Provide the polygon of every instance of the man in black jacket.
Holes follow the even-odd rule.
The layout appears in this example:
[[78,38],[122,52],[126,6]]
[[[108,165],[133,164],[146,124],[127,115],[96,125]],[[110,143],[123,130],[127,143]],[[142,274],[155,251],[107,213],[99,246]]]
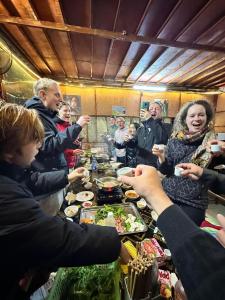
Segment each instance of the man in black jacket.
[[69,149],[74,149],[77,147],[74,143],[82,129],[90,120],[90,116],[82,116],[78,119],[77,123],[67,128],[62,132],[58,132],[54,120],[58,110],[58,107],[62,99],[60,90],[58,84],[54,80],[46,78],[41,78],[35,83],[34,88],[34,97],[26,102],[25,105],[28,109],[35,109],[38,113],[44,126],[45,132],[45,137],[41,148],[35,160],[32,164],[35,169],[42,171],[48,171],[64,169],[68,172],[68,167],[64,155],[64,150]]
[[128,254],[120,240],[115,228],[94,225],[78,224],[62,219],[57,216],[53,217],[45,214],[34,198],[34,194],[47,193],[65,187],[68,183],[76,180],[82,170],[75,170],[67,176],[63,170],[45,173],[29,173],[27,169],[37,153],[44,136],[44,128],[36,112],[14,104],[5,104],[2,108],[0,103],[0,144],[0,259],[0,299],[5,300],[13,300],[28,299],[28,294],[20,288],[24,286],[24,277],[28,271],[33,275],[33,270],[46,269],[50,270],[59,267],[87,265],[99,263],[107,263],[116,260],[120,253],[127,263]]
[[217,215],[223,229],[218,234],[219,242],[213,237],[196,226],[180,208],[174,204],[170,200],[163,190],[159,177],[155,168],[143,165],[139,165],[135,171],[135,177],[120,177],[121,181],[128,185],[132,185],[138,194],[144,197],[158,215],[157,226],[164,236],[168,247],[172,254],[172,258],[185,290],[188,300],[204,300],[208,299],[212,300],[225,299],[225,287],[224,283],[225,273],[225,250],[223,246],[225,246],[225,218],[221,215]]
[[149,109],[150,118],[142,123],[138,130],[135,138],[127,141],[127,145],[131,147],[136,146],[137,150],[137,164],[141,164],[150,165],[156,167],[157,165],[157,158],[153,155],[151,151],[154,144],[166,144],[170,134],[171,129],[171,125],[166,123],[162,122],[162,105],[159,101],[155,101],[150,104]]

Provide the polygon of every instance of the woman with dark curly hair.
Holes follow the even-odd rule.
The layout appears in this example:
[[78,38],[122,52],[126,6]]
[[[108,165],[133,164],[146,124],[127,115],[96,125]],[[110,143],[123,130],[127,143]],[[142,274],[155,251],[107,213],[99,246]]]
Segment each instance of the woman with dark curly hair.
[[174,175],[175,166],[178,164],[191,162],[203,167],[209,166],[212,159],[212,154],[206,151],[206,145],[208,141],[215,138],[213,127],[214,112],[210,104],[205,100],[196,100],[198,101],[189,102],[184,105],[179,112],[175,120],[172,134],[167,145],[166,151],[158,148],[155,144],[152,151],[158,158],[159,171],[166,176],[162,182],[164,189],[173,202],[180,206],[191,219],[199,226],[205,218],[205,212],[208,205],[208,198],[207,193],[208,187],[201,184],[201,182],[191,180],[191,179]]

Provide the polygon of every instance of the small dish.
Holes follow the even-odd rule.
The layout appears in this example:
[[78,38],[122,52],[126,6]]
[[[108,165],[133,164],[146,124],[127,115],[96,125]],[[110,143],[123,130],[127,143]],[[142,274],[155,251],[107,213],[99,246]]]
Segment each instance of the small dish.
[[180,167],[178,167],[176,166],[174,170],[174,175],[179,177],[179,175],[180,177],[183,170],[184,172],[184,169]]
[[70,218],[74,217],[78,212],[79,208],[79,207],[75,205],[70,205],[72,206],[68,206],[64,211],[65,215]]
[[80,202],[90,201],[92,198],[93,200],[94,194],[95,193],[88,191],[84,191],[79,193],[76,195],[76,200]]
[[139,196],[136,192],[135,190],[129,190],[125,192],[125,196],[129,199],[133,199],[134,200],[138,198]]
[[143,198],[138,201],[137,202],[137,206],[139,209],[143,209],[146,208],[147,204],[145,200]]
[[82,206],[85,208],[89,208],[93,205],[92,201],[86,201],[82,203]]

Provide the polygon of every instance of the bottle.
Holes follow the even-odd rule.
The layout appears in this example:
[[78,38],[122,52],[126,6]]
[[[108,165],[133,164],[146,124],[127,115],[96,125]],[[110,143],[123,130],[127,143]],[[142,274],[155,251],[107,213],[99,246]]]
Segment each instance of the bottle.
[[108,213],[105,224],[107,225],[105,226],[115,227],[116,226],[115,223],[115,219],[113,213],[114,212],[108,212]]
[[92,172],[97,172],[97,170],[98,164],[95,156],[93,156],[92,161],[92,165],[91,166]]

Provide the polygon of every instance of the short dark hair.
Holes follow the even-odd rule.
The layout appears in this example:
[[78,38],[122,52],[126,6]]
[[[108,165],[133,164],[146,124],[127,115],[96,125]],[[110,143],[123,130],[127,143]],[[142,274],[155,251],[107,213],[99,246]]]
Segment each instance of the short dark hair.
[[183,126],[186,126],[186,122],[185,122],[189,108],[196,104],[199,105],[203,106],[205,108],[207,119],[207,124],[208,126],[209,122],[213,120],[214,114],[213,109],[209,102],[205,100],[197,100],[190,102],[184,110],[181,116],[181,119],[180,119]]

